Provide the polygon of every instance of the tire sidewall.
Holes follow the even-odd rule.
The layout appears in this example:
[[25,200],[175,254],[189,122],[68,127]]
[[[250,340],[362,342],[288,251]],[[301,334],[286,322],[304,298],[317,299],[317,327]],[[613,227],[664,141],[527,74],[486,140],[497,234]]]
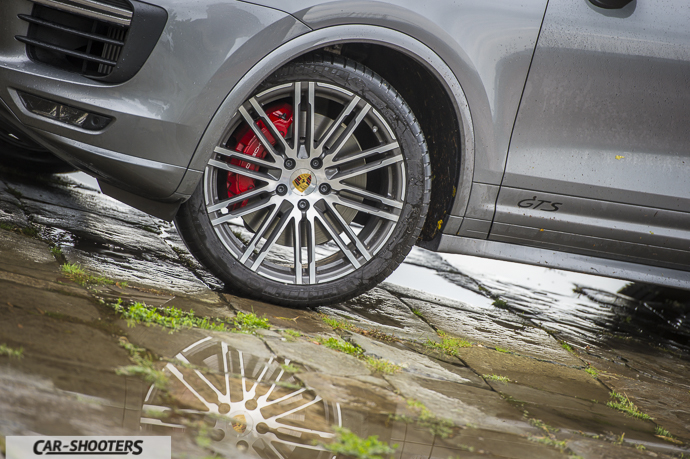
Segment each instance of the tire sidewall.
[[190,199],[183,205],[177,219],[183,238],[194,255],[211,271],[226,283],[226,287],[247,295],[284,304],[303,305],[318,302],[323,304],[341,301],[368,290],[385,279],[404,259],[414,244],[422,226],[428,203],[428,153],[421,131],[409,108],[399,95],[377,75],[360,65],[343,60],[339,63],[335,58],[330,62],[315,59],[293,63],[279,70],[261,84],[256,93],[277,85],[299,81],[313,81],[332,84],[351,91],[367,102],[382,115],[393,131],[400,145],[407,176],[404,203],[396,226],[381,249],[367,262],[355,271],[343,277],[323,284],[309,285],[286,284],[268,279],[250,270],[229,253],[215,232],[206,209],[202,179]]

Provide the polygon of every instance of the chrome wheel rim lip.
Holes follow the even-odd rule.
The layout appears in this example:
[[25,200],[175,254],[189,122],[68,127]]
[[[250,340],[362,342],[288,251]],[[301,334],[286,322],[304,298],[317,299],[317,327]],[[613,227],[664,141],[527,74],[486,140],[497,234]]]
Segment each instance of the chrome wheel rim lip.
[[[379,112],[362,98],[343,88],[319,82],[298,81],[273,87],[249,99],[237,112],[207,165],[204,175],[204,196],[209,217],[216,233],[227,251],[241,263],[264,278],[288,284],[312,285],[336,280],[356,271],[373,258],[386,244],[397,225],[405,199],[407,176],[404,158],[399,143],[390,126]],[[228,140],[241,124],[260,119],[271,133],[277,133],[263,109],[273,102],[291,98],[292,102],[299,99],[300,116],[294,116],[292,137],[282,138],[274,134],[275,146],[270,145],[257,128],[253,129],[268,152],[263,160],[250,159],[246,155],[226,148]],[[230,199],[223,198],[218,174],[225,176],[227,171],[239,173],[259,180],[263,185]],[[240,239],[238,226],[233,227],[230,222],[262,209],[268,215],[249,241]],[[267,244],[274,250],[276,236],[292,235],[292,265],[284,254],[285,264],[268,258]],[[319,115],[317,106],[325,104],[337,105],[339,112],[327,126],[315,126],[313,121]],[[384,179],[377,190],[353,186],[351,180],[362,177]],[[261,168],[254,172],[228,166],[229,158],[248,161]],[[312,183],[303,191],[294,186],[295,175],[300,172],[311,176]],[[357,224],[342,218],[343,208],[364,216],[365,224]],[[312,243],[317,229],[327,232],[331,242],[320,245]],[[245,197],[251,201],[246,207],[228,211],[228,205],[235,205]],[[363,132],[372,144],[362,147],[354,134]],[[345,144],[355,138],[358,150],[346,152]],[[322,160],[322,167],[314,168],[310,162],[315,158]],[[295,145],[294,132],[303,133],[301,142]],[[330,189],[326,195],[317,187],[325,183]],[[283,161],[289,157],[295,165],[287,169]],[[288,189],[282,196],[275,191],[282,185]],[[281,231],[273,238],[275,227]],[[299,208],[306,202],[307,208]]]

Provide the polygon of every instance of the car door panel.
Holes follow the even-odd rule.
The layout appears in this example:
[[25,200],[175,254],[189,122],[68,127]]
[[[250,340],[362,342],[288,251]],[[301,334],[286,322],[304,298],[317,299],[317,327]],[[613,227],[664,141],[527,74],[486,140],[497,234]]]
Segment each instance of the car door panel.
[[[634,1],[622,10],[605,10],[592,6],[588,1],[550,0],[514,129],[491,237],[500,240],[512,231],[505,225],[520,225],[533,230],[520,232],[519,243],[542,245],[550,231],[562,234],[562,242],[554,236],[549,244],[568,250],[589,251],[595,246],[603,256],[633,258],[656,264],[687,262],[690,215],[690,79],[690,35],[686,31],[690,5],[680,0],[665,2],[654,0]],[[531,198],[563,203],[557,212],[520,208],[519,201]]]
[[688,213],[572,196],[506,187],[502,187],[497,204],[497,212],[502,217],[492,225],[490,239],[500,241],[554,248],[561,244],[561,250],[608,257],[637,263],[653,261],[655,265],[682,269],[690,264],[690,244],[688,240],[690,224],[690,217]]

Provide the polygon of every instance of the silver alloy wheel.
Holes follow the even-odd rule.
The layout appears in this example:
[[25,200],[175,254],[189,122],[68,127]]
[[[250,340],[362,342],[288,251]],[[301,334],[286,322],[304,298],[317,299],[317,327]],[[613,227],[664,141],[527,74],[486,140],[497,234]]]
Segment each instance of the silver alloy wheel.
[[[206,208],[213,228],[227,250],[247,268],[268,279],[299,285],[328,282],[352,273],[369,261],[384,245],[396,227],[405,200],[407,176],[403,155],[393,131],[380,113],[367,102],[347,89],[320,82],[303,81],[274,86],[252,97],[240,107],[227,132],[208,163],[204,176],[204,196]],[[254,157],[232,148],[232,136],[243,126],[249,126],[266,152],[265,157]],[[296,114],[284,138],[267,113],[269,107],[281,101],[289,103]],[[254,180],[256,186],[229,198],[225,183],[229,172]]]

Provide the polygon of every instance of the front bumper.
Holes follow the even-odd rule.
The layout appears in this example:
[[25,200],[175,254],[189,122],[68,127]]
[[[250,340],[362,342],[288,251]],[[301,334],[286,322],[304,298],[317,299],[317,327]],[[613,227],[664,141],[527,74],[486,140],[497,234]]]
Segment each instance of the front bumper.
[[[275,10],[232,0],[221,2],[209,0],[194,2],[193,9],[187,0],[161,0],[156,2],[168,12],[168,20],[159,40],[142,68],[128,81],[116,85],[104,83],[32,60],[27,55],[26,46],[13,37],[27,34],[28,24],[17,18],[18,14],[30,14],[34,4],[28,0],[3,0],[3,13],[0,18],[0,115],[11,120],[29,135],[60,157],[105,182],[149,199],[171,201],[183,199],[192,193],[201,171],[188,171],[188,165],[201,137],[212,117],[235,84],[248,70],[279,45],[310,30],[289,15]],[[19,91],[110,117],[114,120],[102,131],[89,131],[31,113],[23,105],[18,95]]]

